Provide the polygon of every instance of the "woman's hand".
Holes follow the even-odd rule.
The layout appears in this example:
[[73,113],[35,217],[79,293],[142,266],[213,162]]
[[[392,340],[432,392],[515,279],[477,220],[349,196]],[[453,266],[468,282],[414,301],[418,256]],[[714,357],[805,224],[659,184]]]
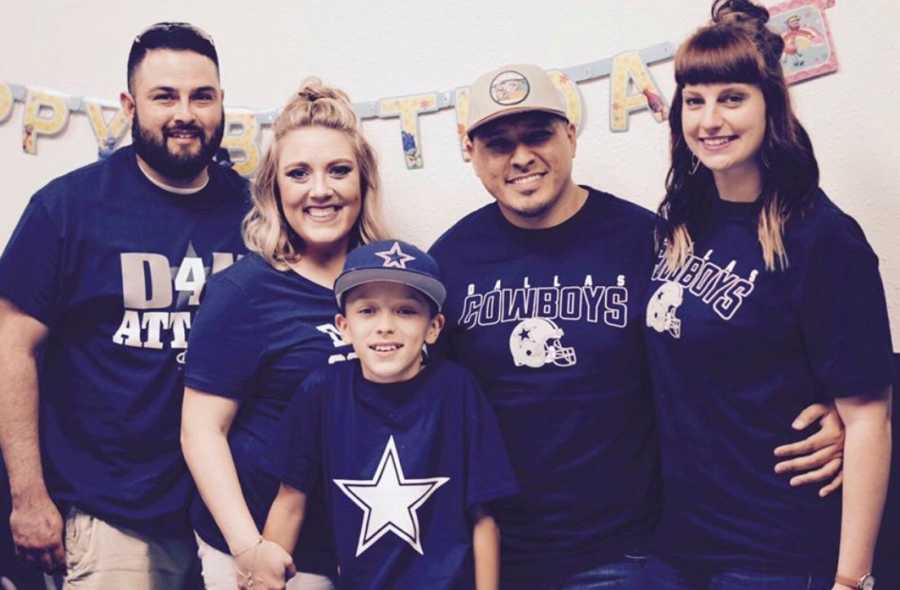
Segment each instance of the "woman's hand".
[[291,557],[281,546],[274,542],[262,538],[258,543],[235,557],[239,590],[281,590],[285,588],[286,581],[297,573]]
[[775,465],[775,473],[799,473],[790,479],[790,486],[797,486],[819,482],[829,482],[819,490],[819,496],[824,497],[841,487],[843,474],[842,469],[844,438],[844,426],[833,404],[812,404],[801,412],[790,426],[800,432],[818,420],[820,427],[818,431],[802,441],[777,447],[774,451],[776,457],[785,459]]

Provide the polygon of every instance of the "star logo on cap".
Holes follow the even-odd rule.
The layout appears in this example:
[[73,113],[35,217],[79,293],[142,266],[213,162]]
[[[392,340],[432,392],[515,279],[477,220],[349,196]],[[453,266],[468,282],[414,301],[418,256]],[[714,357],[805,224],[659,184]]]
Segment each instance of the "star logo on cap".
[[409,479],[405,477],[394,440],[391,435],[371,480],[349,480],[335,479],[334,482],[348,498],[363,511],[363,515],[356,555],[358,557],[387,533],[392,532],[420,554],[424,555],[421,531],[417,511],[431,496],[436,490],[449,481],[449,477],[437,477],[417,479]]
[[415,257],[407,254],[402,251],[398,242],[394,242],[393,246],[388,250],[374,253],[379,257],[384,260],[382,267],[393,268],[406,269],[406,263],[416,259]]

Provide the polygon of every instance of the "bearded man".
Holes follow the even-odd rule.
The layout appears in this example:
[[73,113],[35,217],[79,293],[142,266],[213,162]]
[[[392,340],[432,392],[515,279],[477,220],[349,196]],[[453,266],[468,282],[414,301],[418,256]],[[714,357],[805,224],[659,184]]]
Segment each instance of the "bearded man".
[[65,589],[179,588],[184,585],[194,546],[186,512],[192,487],[179,447],[182,368],[189,330],[207,275],[227,267],[244,249],[238,230],[247,206],[247,183],[231,170],[211,163],[223,136],[224,114],[216,48],[208,34],[186,23],[158,23],[136,37],[129,53],[127,71],[128,91],[121,94],[122,108],[132,116],[133,143],[105,159],[55,179],[32,197],[0,260],[0,408],[0,442],[9,476],[12,499],[11,528],[17,554],[51,572],[65,571]]

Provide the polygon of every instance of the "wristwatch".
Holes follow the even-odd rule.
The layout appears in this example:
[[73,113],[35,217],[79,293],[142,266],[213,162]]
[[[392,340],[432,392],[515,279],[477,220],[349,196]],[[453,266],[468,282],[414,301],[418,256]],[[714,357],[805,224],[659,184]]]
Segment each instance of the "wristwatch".
[[856,590],[874,590],[875,586],[875,579],[871,573],[867,573],[857,580],[852,578],[843,576],[839,574],[835,576],[835,582],[842,585],[847,586]]

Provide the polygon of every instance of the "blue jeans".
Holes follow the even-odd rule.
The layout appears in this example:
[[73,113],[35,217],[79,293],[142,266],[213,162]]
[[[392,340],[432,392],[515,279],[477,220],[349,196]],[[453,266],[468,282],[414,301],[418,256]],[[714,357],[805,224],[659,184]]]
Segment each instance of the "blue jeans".
[[654,557],[650,557],[643,571],[645,588],[655,590],[830,590],[833,586],[833,577],[814,575],[789,575],[742,571],[704,572],[677,566]]
[[642,581],[642,571],[647,558],[643,556],[627,556],[622,561],[607,563],[588,570],[577,573],[560,582],[549,584],[537,584],[533,582],[510,583],[505,580],[501,585],[501,590],[645,590]]

